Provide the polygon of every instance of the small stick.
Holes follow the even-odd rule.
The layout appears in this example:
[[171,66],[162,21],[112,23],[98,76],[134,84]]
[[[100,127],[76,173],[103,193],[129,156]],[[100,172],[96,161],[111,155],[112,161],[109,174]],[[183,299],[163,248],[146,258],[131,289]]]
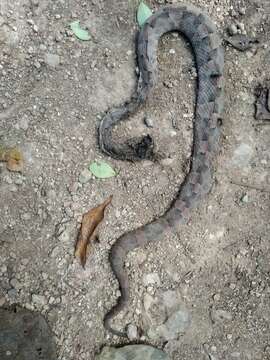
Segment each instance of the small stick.
[[244,183],[231,180],[231,184],[232,184],[248,188],[258,190],[258,191],[270,193],[270,189],[264,188],[259,186],[248,184],[244,184]]

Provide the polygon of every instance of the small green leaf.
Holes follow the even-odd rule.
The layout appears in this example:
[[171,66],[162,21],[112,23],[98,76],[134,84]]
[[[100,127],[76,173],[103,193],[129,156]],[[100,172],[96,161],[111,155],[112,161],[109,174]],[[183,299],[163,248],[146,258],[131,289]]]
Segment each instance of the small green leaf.
[[80,26],[80,22],[78,19],[70,24],[71,29],[75,35],[78,39],[86,41],[91,39],[91,37],[88,31],[81,28]]
[[95,177],[100,178],[108,178],[116,176],[116,172],[114,170],[111,166],[104,162],[100,161],[101,162],[94,162],[89,165],[89,169]]
[[152,15],[152,11],[151,10],[142,0],[141,3],[139,5],[137,12],[137,20],[140,27],[142,27],[148,18]]

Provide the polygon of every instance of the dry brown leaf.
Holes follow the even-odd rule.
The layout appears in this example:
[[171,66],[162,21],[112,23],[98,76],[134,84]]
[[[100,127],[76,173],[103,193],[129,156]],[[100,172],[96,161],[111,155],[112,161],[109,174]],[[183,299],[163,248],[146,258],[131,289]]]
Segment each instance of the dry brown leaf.
[[81,227],[76,244],[75,249],[75,255],[80,261],[84,269],[89,249],[90,243],[94,241],[97,237],[97,227],[104,217],[104,213],[105,209],[111,202],[113,196],[111,196],[98,206],[90,210],[83,215]]
[[23,167],[23,157],[21,153],[18,149],[14,148],[1,147],[0,145],[0,161],[4,161],[7,162],[7,169],[14,172],[18,172],[22,171]]

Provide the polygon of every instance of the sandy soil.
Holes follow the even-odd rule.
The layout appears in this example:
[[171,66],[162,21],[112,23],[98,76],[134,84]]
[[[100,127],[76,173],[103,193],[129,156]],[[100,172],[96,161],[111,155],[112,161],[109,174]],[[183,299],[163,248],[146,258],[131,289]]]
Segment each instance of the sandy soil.
[[[104,331],[103,316],[115,302],[118,294],[118,285],[108,264],[108,250],[120,235],[159,216],[168,208],[184,178],[188,166],[192,139],[192,126],[196,79],[195,64],[189,47],[183,38],[175,34],[165,36],[159,44],[159,82],[151,99],[144,109],[115,132],[119,139],[150,132],[154,136],[163,159],[157,165],[147,161],[134,164],[112,160],[101,153],[97,144],[97,128],[103,113],[110,107],[128,99],[136,86],[135,36],[137,29],[135,17],[136,1],[101,0],[83,1],[67,0],[0,0],[0,143],[20,148],[26,160],[22,174],[8,172],[5,162],[0,164],[0,305],[17,303],[44,314],[55,334],[60,360],[93,359],[104,344],[120,344],[122,340]],[[267,0],[191,0],[193,4],[204,8],[216,23],[222,37],[230,25],[236,24],[241,32],[258,37],[261,43],[243,54],[229,46],[225,46],[225,107],[219,153],[216,161],[215,184],[210,194],[193,214],[189,224],[180,227],[172,237],[129,254],[127,264],[132,290],[132,300],[125,318],[118,317],[115,324],[131,323],[143,327],[141,340],[165,349],[173,360],[209,359],[254,360],[270,359],[270,265],[269,258],[270,126],[259,124],[254,118],[254,88],[269,78],[270,46],[270,7]],[[149,339],[143,319],[145,315],[144,302],[147,293],[154,297],[169,290],[176,291],[191,317],[191,324],[180,338],[166,341]],[[111,195],[115,196],[100,229],[100,240],[89,258],[84,272],[73,257],[75,240],[82,214]],[[117,170],[118,176],[107,180],[85,179],[82,173],[95,159],[103,159]],[[75,38],[67,25],[77,18],[88,28],[93,36],[91,41],[83,42]],[[160,281],[148,284],[143,277],[155,273]],[[166,1],[148,1],[152,9],[157,8]],[[144,121],[146,115],[153,123],[153,128],[146,128]],[[219,309],[224,316],[212,319]]]

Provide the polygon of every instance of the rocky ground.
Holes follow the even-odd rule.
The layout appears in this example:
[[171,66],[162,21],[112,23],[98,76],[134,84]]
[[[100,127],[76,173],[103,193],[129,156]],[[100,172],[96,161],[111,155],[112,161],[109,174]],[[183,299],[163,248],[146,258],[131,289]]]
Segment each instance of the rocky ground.
[[[101,153],[97,145],[97,126],[105,110],[128,99],[136,85],[134,41],[137,28],[135,17],[137,1],[99,0],[86,1],[42,0],[0,0],[0,143],[18,147],[26,158],[22,173],[10,173],[3,162],[0,166],[0,306],[18,303],[28,309],[41,312],[50,324],[58,346],[58,360],[91,360],[106,345],[128,343],[104,331],[103,317],[116,301],[119,289],[108,262],[108,250],[120,235],[161,215],[173,199],[188,167],[192,140],[193,105],[195,98],[196,71],[190,48],[182,38],[175,34],[165,36],[159,44],[159,83],[147,106],[135,117],[118,129],[116,136],[123,140],[133,134],[152,133],[164,158],[157,164],[146,161],[134,164],[112,160]],[[132,300],[127,313],[117,316],[116,326],[129,323],[130,343],[135,339],[162,349],[174,360],[208,359],[213,360],[270,360],[270,264],[269,259],[270,125],[254,120],[254,88],[269,78],[270,46],[270,6],[268,0],[191,0],[190,2],[205,9],[216,23],[221,34],[241,32],[257,38],[261,42],[243,54],[229,46],[225,46],[225,107],[220,148],[216,163],[215,184],[210,194],[193,213],[190,222],[164,241],[130,253],[126,264],[130,277]],[[100,242],[91,253],[84,271],[73,257],[75,240],[83,213],[106,199],[111,193],[114,197],[100,230]],[[117,170],[118,176],[105,180],[97,180],[86,169],[95,159],[103,159]],[[78,18],[93,36],[90,41],[83,42],[74,37],[68,25]],[[152,0],[147,3],[154,9],[166,2]],[[142,334],[137,334],[137,327],[142,328]],[[178,5],[182,1],[170,1]]]

